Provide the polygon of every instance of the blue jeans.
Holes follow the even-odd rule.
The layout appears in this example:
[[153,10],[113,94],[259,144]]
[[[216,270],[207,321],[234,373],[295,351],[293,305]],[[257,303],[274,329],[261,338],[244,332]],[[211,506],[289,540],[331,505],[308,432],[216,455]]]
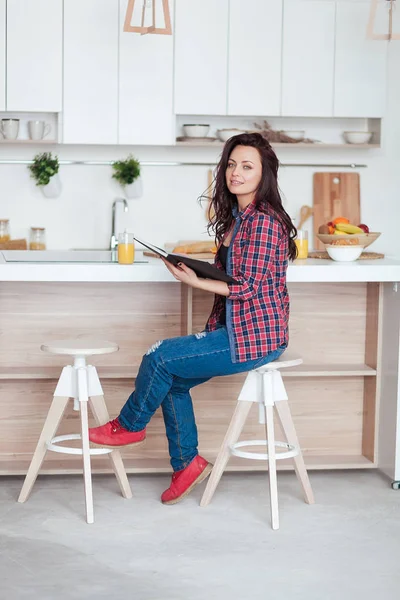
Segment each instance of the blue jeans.
[[227,330],[222,326],[214,331],[167,339],[153,345],[143,357],[137,377],[135,389],[123,407],[119,416],[120,424],[130,431],[140,431],[146,427],[154,413],[161,404],[168,441],[172,467],[175,472],[184,469],[197,455],[198,437],[192,401],[189,390],[213,377],[234,374],[248,371],[277,359],[286,350],[284,345],[263,358],[239,363],[232,363]]

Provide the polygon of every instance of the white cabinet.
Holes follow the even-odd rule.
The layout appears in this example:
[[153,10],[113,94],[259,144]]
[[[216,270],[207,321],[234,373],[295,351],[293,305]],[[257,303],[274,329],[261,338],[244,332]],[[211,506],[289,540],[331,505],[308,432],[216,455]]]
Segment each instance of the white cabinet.
[[281,100],[281,54],[282,32],[282,0],[230,0],[229,11],[228,92],[228,115],[279,115]]
[[64,4],[64,92],[63,139],[64,143],[116,144],[118,140],[118,40],[119,18],[119,0],[67,0]]
[[[119,82],[119,144],[172,144],[175,140],[175,118],[173,112],[173,35],[142,35],[130,32],[123,32],[123,26],[128,0],[120,0],[120,19]],[[159,24],[156,19],[156,25],[160,27],[164,26],[162,3],[157,0],[156,7],[156,17],[161,19]]]
[[0,0],[0,111],[4,111],[6,108],[6,0]]
[[219,115],[227,114],[227,71],[228,49],[228,16],[229,0],[176,0],[175,11],[175,48],[174,109],[176,114],[190,114]]
[[337,2],[336,23],[335,83],[334,102],[334,116],[347,117],[382,117],[385,111],[387,42],[366,39],[366,31],[370,7],[370,2],[366,0],[359,2],[342,1]]
[[63,4],[61,0],[7,0],[7,80],[6,107],[8,111],[26,111],[57,112],[61,111],[62,105],[62,16]]
[[335,1],[322,2],[314,0],[285,0],[284,5],[283,30],[282,85],[282,116],[306,116],[317,117],[332,116],[333,110],[335,31]]

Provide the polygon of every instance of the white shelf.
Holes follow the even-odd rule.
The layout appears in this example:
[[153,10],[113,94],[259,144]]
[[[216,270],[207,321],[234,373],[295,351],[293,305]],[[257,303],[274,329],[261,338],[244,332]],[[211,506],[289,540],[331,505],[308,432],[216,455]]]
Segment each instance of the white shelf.
[[[326,377],[353,377],[376,376],[376,371],[366,365],[360,364],[342,365],[324,364],[318,365],[303,364],[296,367],[281,370],[283,377],[307,377],[311,378]],[[41,380],[58,379],[62,370],[62,366],[58,367],[0,367],[0,380]],[[98,372],[100,379],[131,379],[137,376],[139,365],[133,365],[129,366],[113,366],[109,367],[101,366],[97,367]]]
[[[362,455],[305,455],[304,460],[308,470],[361,469],[375,468],[378,466]],[[131,474],[144,473],[170,473],[171,469],[168,458],[141,458],[139,454],[136,458],[124,458],[124,464],[126,472]],[[51,475],[82,474],[82,461],[78,456],[76,459],[56,457],[58,458],[45,459],[40,471],[41,475]],[[21,454],[19,458],[6,459],[0,459],[0,476],[9,475],[25,475],[29,466],[31,457]],[[251,461],[233,457],[229,460],[226,470],[228,472],[240,472],[267,471],[266,463],[258,461]],[[91,464],[93,473],[102,474],[113,474],[109,461],[99,458]],[[293,465],[289,459],[278,461],[277,470],[293,471]],[[208,456],[209,461],[216,458]]]
[[57,140],[50,140],[46,139],[38,140],[24,139],[10,140],[6,140],[2,139],[4,140],[0,140],[0,144],[35,144],[39,145],[42,144],[58,144]]
[[[357,149],[366,149],[381,148],[380,144],[345,144],[311,143],[303,143],[271,143],[272,148],[294,148],[292,147],[309,148],[340,149],[348,148]],[[179,141],[174,144],[177,146],[200,147],[223,147],[225,142],[219,141],[209,141],[211,142],[193,140],[188,142],[184,141]]]

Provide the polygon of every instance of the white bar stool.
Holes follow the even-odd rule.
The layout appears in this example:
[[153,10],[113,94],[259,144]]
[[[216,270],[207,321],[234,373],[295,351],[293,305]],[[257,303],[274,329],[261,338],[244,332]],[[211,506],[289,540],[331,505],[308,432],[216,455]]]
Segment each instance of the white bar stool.
[[[286,392],[279,369],[296,366],[303,362],[301,358],[294,358],[286,353],[277,360],[249,372],[239,396],[237,405],[200,503],[203,507],[209,504],[225,469],[231,454],[247,459],[268,460],[269,485],[270,497],[271,523],[274,530],[279,528],[278,496],[277,485],[276,460],[288,458],[293,458],[295,471],[303,490],[305,501],[309,504],[314,504],[314,499],[312,490],[291,415]],[[238,441],[253,402],[257,402],[259,406],[259,423],[265,423],[267,440]],[[274,407],[277,413],[287,441],[282,442],[275,441],[274,421]],[[267,445],[267,453],[245,452],[242,447]],[[276,447],[287,449],[282,452],[276,452]]]
[[[88,523],[94,523],[93,500],[90,455],[108,454],[115,474],[123,496],[128,499],[132,497],[131,490],[119,450],[104,448],[90,449],[89,444],[88,421],[88,401],[97,424],[102,425],[110,420],[96,367],[86,364],[86,357],[96,355],[113,353],[119,350],[118,345],[112,342],[90,339],[55,341],[41,346],[41,350],[53,354],[74,356],[74,365],[65,366],[58,381],[51,405],[17,502],[25,502],[30,494],[44,459],[47,450],[69,454],[78,454],[83,456],[83,464],[86,510],[86,518]],[[74,410],[80,411],[81,423],[81,434],[72,434],[53,437],[56,433],[70,399],[74,399]],[[76,448],[57,445],[60,441],[82,439],[82,448]]]

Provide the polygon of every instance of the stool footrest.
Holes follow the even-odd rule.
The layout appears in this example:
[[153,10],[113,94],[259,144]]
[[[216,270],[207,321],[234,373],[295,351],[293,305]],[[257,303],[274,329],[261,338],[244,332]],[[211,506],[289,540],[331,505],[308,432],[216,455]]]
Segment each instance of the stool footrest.
[[[238,448],[252,446],[266,446],[267,442],[266,440],[251,440],[249,441],[242,441],[231,445],[230,450],[231,454],[243,458],[257,460],[268,460],[269,458],[268,453],[260,453],[238,450]],[[295,446],[285,442],[274,441],[275,447],[284,448],[288,450],[285,452],[280,452],[275,455],[276,460],[291,458],[297,456],[299,453],[299,449]]]
[[[46,443],[46,446],[48,450],[60,453],[79,455],[83,454],[82,448],[78,448],[62,446],[58,445],[59,442],[74,440],[81,440],[81,434],[69,434],[67,435],[62,435],[54,437],[51,441]],[[95,448],[97,449],[90,448],[90,455],[100,455],[107,454],[113,452],[113,450],[108,448]]]

